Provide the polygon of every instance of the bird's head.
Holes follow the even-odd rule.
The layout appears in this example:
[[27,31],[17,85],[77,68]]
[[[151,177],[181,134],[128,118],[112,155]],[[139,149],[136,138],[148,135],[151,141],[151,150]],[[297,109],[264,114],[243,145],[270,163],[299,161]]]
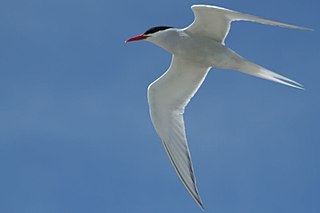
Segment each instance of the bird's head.
[[149,29],[142,34],[137,36],[132,37],[125,41],[126,43],[129,42],[141,40],[146,40],[151,42],[155,42],[156,40],[160,39],[165,36],[166,36],[168,29],[172,29],[174,27],[162,26],[157,26]]

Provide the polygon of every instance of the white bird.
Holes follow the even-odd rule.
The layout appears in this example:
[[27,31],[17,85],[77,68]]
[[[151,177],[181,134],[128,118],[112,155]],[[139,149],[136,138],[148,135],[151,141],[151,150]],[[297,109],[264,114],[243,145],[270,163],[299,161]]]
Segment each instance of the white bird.
[[148,100],[151,119],[155,129],[160,138],[169,157],[178,175],[185,186],[200,207],[203,209],[203,204],[201,200],[196,186],[196,182],[186,137],[183,115],[186,106],[202,84],[211,67],[215,67],[234,70],[279,83],[296,88],[303,89],[302,85],[281,75],[275,73],[251,62],[245,59],[230,49],[226,47],[224,41],[230,29],[231,22],[243,20],[278,26],[303,30],[310,30],[306,28],[269,20],[250,15],[244,14],[220,7],[207,5],[193,5],[192,8],[195,18],[192,24],[183,29],[179,29],[165,26],[160,26],[151,28],[142,34],[131,38],[125,41],[126,42],[141,40],[149,41],[166,50],[173,55],[170,67],[162,76],[149,85],[148,90]]

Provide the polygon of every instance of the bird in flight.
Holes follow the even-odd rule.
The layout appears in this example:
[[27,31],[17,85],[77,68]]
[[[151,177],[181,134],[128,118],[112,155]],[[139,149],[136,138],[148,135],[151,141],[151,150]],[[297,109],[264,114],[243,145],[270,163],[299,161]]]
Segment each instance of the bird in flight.
[[203,209],[203,205],[198,192],[186,136],[183,114],[186,106],[202,84],[209,70],[214,67],[234,70],[303,90],[303,86],[297,82],[262,67],[247,60],[232,50],[225,46],[225,39],[230,29],[231,22],[242,20],[283,27],[304,30],[310,29],[265,19],[216,6],[204,5],[193,5],[192,8],[195,18],[192,24],[182,29],[178,29],[173,27],[163,26],[152,27],[142,34],[131,38],[124,42],[129,42],[143,40],[148,41],[166,50],[172,54],[172,59],[171,64],[167,71],[160,77],[149,85],[148,90],[148,97],[149,109],[152,122],[156,131],[159,136],[175,170],[185,186],[199,206]]

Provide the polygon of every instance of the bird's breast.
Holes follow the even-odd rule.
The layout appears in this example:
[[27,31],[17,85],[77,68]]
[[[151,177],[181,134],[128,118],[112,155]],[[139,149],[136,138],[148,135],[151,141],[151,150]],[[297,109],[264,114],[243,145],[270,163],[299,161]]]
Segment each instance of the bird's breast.
[[194,37],[188,36],[184,36],[186,37],[182,37],[176,42],[172,51],[173,54],[178,55],[189,60],[202,64],[209,67],[215,66],[216,67],[224,67],[226,63],[230,63],[230,59],[237,55],[233,51],[229,49],[222,44],[218,42],[211,39]]

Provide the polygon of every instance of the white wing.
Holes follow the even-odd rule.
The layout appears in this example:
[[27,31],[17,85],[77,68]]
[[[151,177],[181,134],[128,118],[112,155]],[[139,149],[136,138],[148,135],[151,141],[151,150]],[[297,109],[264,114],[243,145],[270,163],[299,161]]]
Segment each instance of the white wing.
[[185,107],[201,85],[205,78],[210,68],[200,64],[196,64],[182,58],[173,55],[171,65],[167,71],[158,79],[148,86],[148,99],[151,118],[154,126],[163,143],[165,149],[178,175],[188,190],[202,209],[203,206],[197,190],[196,183],[186,137],[183,115]]
[[202,36],[206,36],[224,44],[224,41],[229,31],[231,22],[234,21],[239,21],[241,20],[257,22],[264,24],[273,25],[277,26],[297,29],[304,30],[310,30],[310,29],[292,25],[275,21],[265,19],[250,15],[244,14],[234,11],[220,7],[215,6],[203,5],[194,5],[191,7],[194,13],[195,19],[193,23],[186,28],[186,30],[194,34],[198,34]]

